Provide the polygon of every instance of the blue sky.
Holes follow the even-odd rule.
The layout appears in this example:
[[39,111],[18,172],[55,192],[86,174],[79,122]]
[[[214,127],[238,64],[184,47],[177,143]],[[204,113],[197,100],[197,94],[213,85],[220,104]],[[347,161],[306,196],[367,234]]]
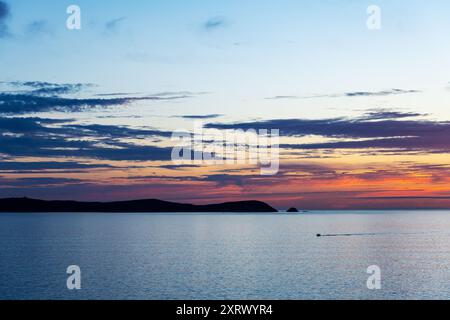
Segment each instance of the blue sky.
[[[267,96],[330,94],[351,91],[376,91],[390,88],[439,90],[446,87],[450,67],[446,60],[450,52],[447,36],[450,23],[446,14],[450,6],[447,1],[376,1],[382,10],[382,31],[369,31],[366,27],[366,9],[373,1],[119,1],[76,1],[82,11],[82,31],[70,31],[65,28],[66,10],[71,1],[38,0],[32,4],[25,0],[17,0],[11,3],[10,31],[14,34],[13,38],[1,41],[2,78],[8,80],[26,80],[38,78],[43,81],[96,83],[104,92],[145,92],[186,91],[215,93],[190,106],[195,111],[219,111],[224,109],[252,114],[257,110],[262,111],[262,115],[273,116],[273,103],[263,100]],[[282,101],[277,111],[283,115],[295,102],[306,116],[333,114],[326,107],[328,101],[310,101],[306,104],[302,101]],[[31,34],[27,26],[37,21],[42,23],[41,30]],[[338,102],[350,112],[355,106],[346,102]],[[218,21],[214,28],[205,28],[208,21]],[[409,105],[410,101],[399,101],[400,106]],[[307,109],[311,104],[314,108],[314,115]],[[109,24],[116,26],[110,30],[105,27]],[[439,112],[440,106],[429,106]]]

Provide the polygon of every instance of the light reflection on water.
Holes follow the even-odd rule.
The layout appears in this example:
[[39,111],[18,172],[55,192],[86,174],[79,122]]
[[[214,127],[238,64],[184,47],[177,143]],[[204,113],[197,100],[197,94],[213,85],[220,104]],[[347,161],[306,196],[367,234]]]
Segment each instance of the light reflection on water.
[[[450,299],[450,212],[442,211],[398,212],[313,212],[306,214],[76,214],[0,214],[0,299],[15,299]],[[66,267],[74,264],[80,266],[82,271],[82,291],[69,291],[66,287]],[[369,265],[379,265],[382,272],[382,289],[373,291],[366,288],[367,275],[366,270]],[[316,234],[336,236],[317,238]]]

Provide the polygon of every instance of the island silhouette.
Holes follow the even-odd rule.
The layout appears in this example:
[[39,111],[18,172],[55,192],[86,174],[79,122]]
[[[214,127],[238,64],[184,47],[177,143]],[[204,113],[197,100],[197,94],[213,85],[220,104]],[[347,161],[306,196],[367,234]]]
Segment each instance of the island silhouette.
[[153,199],[109,202],[91,202],[69,201],[50,201],[26,198],[10,198],[0,199],[0,212],[22,213],[63,212],[71,212],[78,213],[82,212],[125,213],[173,213],[178,212],[183,213],[196,212],[200,212],[204,213],[209,212],[213,213],[220,212],[247,213],[251,212],[264,213],[277,212],[279,211],[264,202],[258,201],[248,201],[228,202],[216,204],[198,205],[171,202]]

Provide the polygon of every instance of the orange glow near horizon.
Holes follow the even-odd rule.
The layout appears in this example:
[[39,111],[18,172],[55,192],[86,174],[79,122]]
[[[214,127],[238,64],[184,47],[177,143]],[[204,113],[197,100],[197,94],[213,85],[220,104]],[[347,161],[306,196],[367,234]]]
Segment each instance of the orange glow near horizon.
[[[280,171],[277,175],[264,177],[259,175],[259,168],[247,165],[221,166],[205,166],[170,169],[171,162],[117,162],[98,161],[97,164],[106,164],[111,167],[68,172],[51,170],[47,173],[47,177],[79,180],[89,185],[90,189],[100,191],[84,193],[77,189],[78,182],[68,182],[64,187],[76,190],[71,194],[79,200],[121,200],[147,198],[156,198],[165,200],[203,204],[217,202],[245,200],[261,200],[280,208],[295,206],[305,209],[348,209],[419,208],[450,208],[450,167],[446,163],[449,157],[441,154],[419,155],[391,155],[365,156],[361,151],[333,158],[319,159],[299,159],[293,160],[291,156],[281,158]],[[31,178],[46,177],[41,171],[34,172],[3,174],[5,179]],[[29,158],[21,161],[37,161],[43,159]],[[55,198],[48,195],[41,198]],[[59,197],[67,199],[67,194]],[[50,182],[46,187],[52,187]]]

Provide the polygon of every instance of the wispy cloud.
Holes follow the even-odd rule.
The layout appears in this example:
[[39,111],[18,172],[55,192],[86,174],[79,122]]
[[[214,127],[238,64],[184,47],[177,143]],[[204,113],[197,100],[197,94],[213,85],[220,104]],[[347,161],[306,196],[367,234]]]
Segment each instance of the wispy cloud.
[[60,84],[47,82],[37,81],[14,81],[12,82],[1,82],[4,84],[10,85],[16,87],[26,89],[25,91],[20,91],[32,95],[59,95],[72,94],[77,93],[83,90],[95,86],[92,84],[85,84],[81,83],[69,84]]
[[428,114],[424,114],[413,112],[405,112],[395,111],[387,109],[373,109],[375,110],[370,110],[364,114],[362,118],[360,119],[371,120],[380,120],[393,119],[410,118],[428,116]]
[[391,89],[379,91],[360,91],[348,92],[336,94],[325,94],[305,96],[287,95],[282,95],[270,97],[266,98],[266,100],[277,100],[300,99],[326,98],[353,97],[380,97],[385,96],[407,94],[420,93],[420,90],[409,90],[397,89],[393,88],[395,89]]
[[52,161],[32,162],[10,161],[2,161],[0,164],[0,173],[13,173],[36,172],[41,172],[49,170],[68,170],[91,169],[101,169],[107,168],[109,169],[114,168],[110,165],[104,164],[96,164],[84,163],[72,161]]
[[298,99],[302,98],[299,96],[287,95],[277,96],[266,98],[266,100],[285,100]]
[[105,97],[122,96],[127,96],[138,95],[141,93],[137,93],[121,92],[117,92],[113,93],[100,93],[94,95],[96,96],[101,97]]
[[41,96],[26,94],[16,94],[0,93],[0,113],[7,114],[18,114],[53,111],[70,112],[77,112],[89,110],[94,108],[118,106],[129,104],[130,102],[140,100],[156,100],[153,98],[135,98],[137,97],[127,98],[95,99],[94,98],[88,99],[67,98],[51,96]]
[[162,98],[160,99],[166,98],[170,99],[177,98],[185,98],[193,96],[206,94],[206,92],[201,92],[181,91],[172,91],[170,92],[162,92],[146,95],[149,97]]
[[416,90],[412,90],[394,89],[390,89],[382,91],[374,92],[361,91],[357,92],[348,92],[344,94],[345,96],[350,97],[356,97],[375,96],[384,96],[395,95],[404,94],[419,93],[422,91]]
[[119,31],[121,26],[126,19],[126,17],[120,17],[107,21],[105,24],[105,33],[110,35],[113,34],[117,34]]
[[218,118],[224,115],[218,114],[209,114],[207,115],[187,115],[177,116],[175,117],[186,119],[200,119],[198,120],[205,119],[213,119]]
[[44,177],[30,177],[11,179],[4,178],[0,177],[0,183],[5,187],[17,187],[19,188],[24,187],[47,186],[64,185],[76,183],[77,184],[83,181],[82,180],[70,178],[66,178]]
[[199,165],[189,164],[185,164],[181,165],[163,165],[158,167],[170,170],[180,170],[185,169],[196,168],[200,167]]
[[65,95],[77,93],[94,85],[90,84],[59,84],[35,81],[25,82],[16,81],[14,82],[2,82],[5,84],[21,88],[23,90],[15,91],[6,91],[0,92],[0,114],[18,114],[53,111],[74,112],[86,111],[95,108],[121,106],[137,101],[165,101],[185,99],[192,97],[193,93],[182,92],[153,94],[142,96],[128,96],[105,98],[93,97],[95,98],[80,98],[68,97]]
[[31,36],[46,35],[51,35],[52,33],[49,27],[48,22],[49,21],[43,20],[35,20],[37,21],[33,21],[26,26],[25,28],[25,32],[26,34]]
[[225,17],[217,16],[209,19],[202,25],[203,29],[207,31],[210,31],[225,27],[227,24]]

